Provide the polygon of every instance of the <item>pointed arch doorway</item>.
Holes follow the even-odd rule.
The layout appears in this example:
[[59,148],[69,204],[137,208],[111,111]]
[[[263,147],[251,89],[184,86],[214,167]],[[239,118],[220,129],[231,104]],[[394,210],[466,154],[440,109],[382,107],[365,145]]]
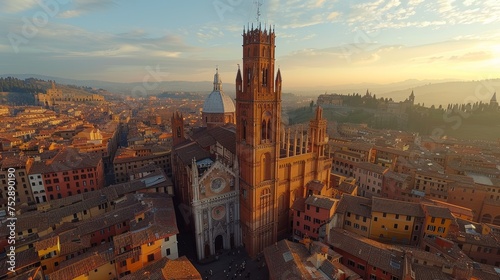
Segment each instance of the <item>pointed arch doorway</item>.
[[223,250],[224,249],[223,242],[223,237],[222,235],[218,235],[215,239],[215,252],[217,253]]

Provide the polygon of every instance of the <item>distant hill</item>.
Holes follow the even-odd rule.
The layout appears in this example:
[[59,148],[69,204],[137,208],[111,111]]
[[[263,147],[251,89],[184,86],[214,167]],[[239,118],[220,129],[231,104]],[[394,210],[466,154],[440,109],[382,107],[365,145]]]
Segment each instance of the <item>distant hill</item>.
[[[3,75],[0,75],[0,77],[14,77],[20,79],[34,78],[44,80],[53,80],[59,84],[73,85],[80,86],[98,88],[104,89],[110,92],[120,93],[126,95],[132,95],[137,93],[144,92],[145,87],[144,87],[142,82],[122,83],[94,80],[83,80],[69,79],[57,77],[32,74],[7,74]],[[188,81],[165,81],[157,83],[150,82],[148,85],[154,88],[146,91],[147,95],[154,95],[165,92],[201,92],[209,93],[213,87],[213,82],[209,81],[190,82]],[[224,89],[226,93],[230,94],[234,93],[235,84],[224,83]]]
[[[433,83],[442,83],[456,81],[458,80],[443,79],[439,80],[425,80],[409,79],[403,81],[392,83],[386,84],[368,83],[348,84],[333,86],[313,86],[306,88],[299,88],[293,89],[294,93],[298,94],[305,95],[317,96],[326,92],[331,93],[344,94],[342,95],[357,93],[364,94],[368,90],[373,93],[377,95],[389,92],[400,90],[409,89]],[[283,86],[286,87],[286,84]]]
[[413,79],[396,83],[386,84],[360,83],[360,84],[343,85],[332,87],[326,87],[322,89],[313,86],[309,89],[301,88],[292,91],[296,94],[310,96],[314,98],[323,93],[334,93],[346,95],[356,93],[363,94],[368,90],[378,97],[391,98],[395,101],[404,101],[410,94],[413,89],[416,98],[415,103],[425,104],[426,108],[432,105],[438,106],[441,105],[445,106],[450,103],[474,103],[480,101],[488,103],[494,91],[500,93],[500,79],[495,79],[475,81],[435,80],[417,80]]
[[488,103],[490,100],[494,92],[500,93],[500,79],[494,79],[490,80],[457,82],[433,83],[411,88],[391,91],[377,94],[378,97],[391,98],[396,101],[401,101],[406,99],[413,89],[415,96],[415,103],[425,104],[426,107],[443,105],[445,108],[449,103],[456,104],[454,103],[462,104],[479,102]]
[[[500,79],[496,79],[477,81],[428,80],[419,80],[411,79],[400,82],[388,84],[381,84],[365,83],[335,86],[322,87],[318,86],[295,88],[291,88],[284,86],[284,90],[292,93],[297,96],[309,96],[315,100],[319,94],[328,93],[348,94],[357,93],[364,94],[367,89],[378,97],[391,98],[395,101],[402,101],[406,99],[413,89],[416,98],[415,103],[425,104],[426,108],[432,105],[438,106],[441,105],[445,106],[450,103],[464,103],[480,101],[484,103],[488,102],[495,91],[500,93]],[[0,77],[13,77],[21,79],[33,78],[44,80],[54,80],[59,84],[72,85],[105,89],[110,92],[126,95],[133,95],[144,91],[143,82],[121,83],[93,80],[84,80],[68,79],[57,77],[32,74],[7,74]],[[163,81],[153,85],[154,89],[145,91],[147,95],[155,95],[166,92],[172,93],[181,92],[186,92],[207,94],[211,92],[212,88],[212,81],[200,81],[196,82],[184,81]],[[224,83],[224,92],[234,98],[235,94],[235,85],[231,83]]]

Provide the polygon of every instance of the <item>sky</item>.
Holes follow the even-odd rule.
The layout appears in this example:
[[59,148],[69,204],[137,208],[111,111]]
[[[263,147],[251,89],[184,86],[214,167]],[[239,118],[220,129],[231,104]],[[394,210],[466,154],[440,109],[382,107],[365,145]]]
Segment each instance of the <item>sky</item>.
[[[234,83],[237,66],[242,57],[242,33],[245,26],[257,25],[257,4],[252,0],[194,0],[188,1],[138,0],[1,0],[0,5],[0,74],[36,74],[84,80],[99,80],[119,82],[139,82],[151,78],[164,81],[210,81],[217,66],[223,80]],[[261,0],[259,20],[263,26],[273,26],[276,34],[276,65],[280,67],[285,88],[301,88],[366,83],[386,84],[411,79],[443,79],[476,80],[500,78],[500,0],[381,0],[359,1],[321,0]]]

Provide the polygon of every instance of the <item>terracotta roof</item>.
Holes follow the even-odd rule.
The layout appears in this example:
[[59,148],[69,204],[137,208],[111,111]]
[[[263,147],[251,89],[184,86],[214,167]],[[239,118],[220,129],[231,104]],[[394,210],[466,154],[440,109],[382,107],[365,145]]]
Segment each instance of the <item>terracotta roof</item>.
[[145,210],[147,206],[143,205],[138,201],[135,201],[134,203],[122,208],[116,209],[99,216],[78,223],[79,233],[81,235],[89,234],[97,231],[103,229],[107,228],[114,225],[123,223],[124,221],[128,221],[134,218],[135,214],[141,212]]
[[415,280],[432,280],[436,279],[443,280],[450,280],[455,279],[441,271],[441,269],[431,266],[420,265],[415,263],[411,263],[412,269],[415,273]]
[[[166,265],[169,259],[165,257],[148,264],[144,267],[130,274],[120,278],[122,280],[141,280],[145,279],[158,280],[162,280],[166,279],[163,275],[162,270]],[[193,278],[196,279],[201,279],[201,275],[200,278]],[[186,278],[181,278],[184,279]]]
[[145,279],[158,280],[182,279],[191,280],[201,280],[202,278],[200,274],[189,260],[184,256],[182,256],[177,259],[171,260],[165,257],[153,262],[131,274],[125,276],[120,278],[124,280],[141,280]]
[[354,142],[340,143],[332,142],[335,146],[346,147],[349,149],[361,150],[367,152],[371,150],[374,146],[371,144],[366,143]]
[[430,205],[422,205],[422,208],[423,206],[425,212],[430,216],[433,217],[443,218],[453,220],[454,218],[449,209],[445,207],[442,207]]
[[274,244],[269,246],[264,249],[264,254],[268,268],[269,268],[270,279],[286,279],[300,277],[303,279],[312,279],[306,269],[301,260],[309,255],[309,253],[303,244],[291,242],[287,240],[282,240]]
[[355,162],[352,164],[356,167],[358,167],[361,169],[371,171],[379,174],[383,174],[387,169],[388,171],[388,167],[386,167],[379,165],[367,162]]
[[[335,279],[337,269],[333,262],[337,262],[337,268],[346,271],[349,270],[337,261],[341,258],[341,255],[332,250],[324,243],[307,240],[304,240],[299,243],[291,242],[287,240],[282,240],[264,249],[264,254],[271,278],[272,279],[293,279],[297,278],[304,279]],[[349,279],[359,279],[357,274],[351,271],[345,273],[354,277]]]
[[438,254],[425,251],[424,250],[413,247],[408,247],[404,250],[408,252],[409,252],[412,258],[417,259],[418,259],[420,263],[422,261],[426,261],[440,267],[444,265],[452,266],[453,262],[445,258],[442,254]]
[[0,165],[2,169],[6,169],[10,167],[23,168],[25,169],[28,158],[24,157],[17,156],[15,157],[7,157],[0,160]]
[[[153,147],[147,146],[148,147],[140,146],[129,148],[123,148],[118,151],[113,161],[114,164],[125,163],[130,162],[141,161],[145,161],[149,159],[155,159],[164,156],[168,156],[171,152],[171,150],[165,147],[161,146],[151,146]],[[137,156],[137,151],[141,150],[148,150],[150,154],[145,155],[141,156]]]
[[478,263],[474,263],[473,266],[473,276],[477,278],[475,279],[488,280],[496,280],[500,279],[500,274],[497,268],[493,266],[485,264]]
[[409,157],[410,155],[411,154],[407,151],[400,150],[388,147],[375,146],[372,148],[378,151],[384,152],[396,155],[405,157]]
[[336,213],[345,213],[349,212],[363,217],[367,217],[371,218],[371,203],[372,203],[371,199],[366,198],[362,197],[343,194],[341,199],[336,209]]
[[83,275],[109,262],[113,259],[113,251],[104,251],[106,252],[95,253],[91,256],[85,258],[68,266],[62,268],[48,275],[47,275],[49,280],[64,280],[77,278],[78,276]]
[[219,143],[231,152],[231,153],[236,154],[236,131],[234,125],[229,124],[224,126],[218,126],[211,128],[206,129],[193,134],[191,138],[199,144],[202,148],[206,148],[210,146],[215,144],[216,142]]
[[120,254],[121,247],[129,247],[133,248],[138,247],[144,244],[168,237],[179,233],[176,222],[174,207],[172,198],[166,194],[153,193],[149,194],[144,194],[142,199],[150,208],[145,212],[143,221],[137,222],[133,221],[130,226],[130,231],[114,237],[113,241],[116,255]]
[[[28,249],[20,252],[16,252],[16,269],[20,269],[25,267],[27,266],[34,265],[40,262],[38,255],[38,254],[35,249],[36,248],[30,248]],[[8,265],[5,258],[3,258],[0,262],[0,276],[6,275],[8,272]]]
[[390,170],[384,174],[384,178],[388,178],[399,182],[404,182],[412,177],[409,176],[411,175],[400,173],[398,173]]
[[404,255],[402,251],[393,246],[377,242],[369,239],[334,227],[330,232],[328,243],[333,246],[334,250],[340,253],[345,252],[355,256],[365,261],[370,265],[381,269],[400,278],[402,277],[404,268]]
[[354,184],[351,184],[347,182],[342,182],[339,186],[335,188],[343,193],[352,194],[355,190],[358,187]]
[[197,160],[201,160],[206,158],[210,158],[210,153],[206,150],[204,149],[195,142],[191,142],[188,144],[183,146],[179,146],[175,149],[175,153],[185,165],[191,165],[193,157]]
[[38,251],[43,250],[56,246],[59,241],[59,237],[57,236],[53,236],[40,241],[34,243],[34,246],[37,252]]
[[453,214],[460,215],[460,216],[464,215],[472,218],[474,215],[473,211],[471,209],[453,204],[448,203],[436,200],[429,199],[425,199],[426,203],[428,200],[429,202],[434,204],[435,205],[444,207],[448,208],[451,212]]
[[[103,189],[73,196],[56,200],[50,202],[51,208],[44,212],[28,212],[24,213],[18,217],[18,221],[16,225],[18,231],[22,231],[30,229],[37,229],[40,231],[61,223],[62,219],[77,213],[96,207],[101,204],[111,201],[126,194],[145,188],[145,184],[139,181],[131,182],[109,186]],[[0,227],[0,235],[8,233],[6,227]]]
[[307,188],[314,191],[320,191],[324,188],[325,184],[323,182],[316,180],[312,180],[307,184]]
[[30,174],[41,174],[55,172],[65,171],[77,169],[94,168],[102,161],[101,157],[98,155],[87,153],[78,153],[76,149],[69,148],[65,148],[59,152],[56,156],[51,159],[35,164],[30,171]]
[[60,241],[60,248],[61,246],[60,254],[65,255],[81,251],[91,247],[91,235],[81,236],[77,228],[64,233],[59,235]]
[[168,280],[181,279],[202,279],[200,274],[186,256],[182,256],[177,259],[167,261],[166,265],[163,267],[162,272],[164,279]]
[[376,197],[372,197],[372,211],[374,212],[387,213],[391,213],[410,216],[417,217],[426,217],[419,203],[414,203],[401,201]]
[[43,275],[41,269],[42,268],[38,266],[28,270],[20,274],[18,274],[8,279],[11,280],[27,280],[25,279],[32,280],[44,280]]
[[335,199],[324,196],[315,195],[311,195],[305,200],[305,204],[318,207],[324,209],[331,209],[335,204],[335,202],[339,202]]
[[362,153],[346,150],[337,150],[339,151],[335,151],[333,157],[335,159],[339,159],[349,161],[348,159],[345,159],[338,156],[340,154],[351,156],[356,158],[360,158],[360,159],[364,158]]

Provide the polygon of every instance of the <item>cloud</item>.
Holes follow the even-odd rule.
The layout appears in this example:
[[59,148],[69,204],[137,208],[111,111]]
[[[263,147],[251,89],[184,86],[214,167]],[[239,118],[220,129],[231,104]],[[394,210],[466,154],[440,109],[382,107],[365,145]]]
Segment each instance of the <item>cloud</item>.
[[439,0],[438,3],[439,7],[438,11],[441,13],[446,13],[451,11],[454,9],[453,4],[456,1],[454,0]]
[[332,12],[328,15],[327,19],[330,21],[332,21],[336,19],[340,16],[340,13],[335,11],[333,12]]
[[324,4],[325,0],[317,0],[315,4],[313,5],[316,7],[320,7]]
[[408,2],[408,6],[417,6],[425,1],[426,0],[409,0]]
[[15,0],[4,0],[0,2],[0,10],[7,13],[16,13],[35,8],[35,7],[39,7],[37,1],[38,0],[21,0],[23,1]]
[[286,29],[293,28],[291,29],[307,27],[317,25],[322,23],[324,22],[320,19],[316,18],[311,18],[310,20],[306,21],[299,21],[290,23],[283,26],[284,29]]
[[330,22],[340,15],[340,12],[335,10],[334,6],[337,1],[313,0],[290,0],[286,1],[286,5],[279,5],[279,1],[275,0],[269,6],[269,12],[275,20],[277,25],[285,29],[296,29],[308,27]]
[[346,14],[346,24],[356,31],[361,30],[371,33],[383,29],[400,29],[410,27],[417,27],[421,28],[459,25],[479,23],[484,24],[495,22],[500,22],[500,3],[495,0],[475,1],[477,0],[467,0],[462,3],[455,0],[440,0],[436,1],[414,0],[410,0],[405,4],[398,0],[375,0],[359,4],[351,5],[351,12]]
[[201,28],[200,28],[196,34],[197,37],[199,41],[204,43],[218,38],[223,38],[224,34],[218,27],[214,26],[206,26]]
[[58,17],[63,18],[72,18],[81,16],[90,12],[93,12],[105,10],[113,6],[116,6],[117,4],[115,0],[73,0],[73,8],[62,12],[58,14]]
[[59,17],[62,18],[72,18],[80,16],[85,13],[81,10],[68,10],[59,14]]
[[494,58],[494,56],[491,52],[485,51],[479,51],[475,52],[471,52],[458,56],[456,55],[449,58],[449,60],[455,61],[466,62],[490,60]]
[[118,3],[114,0],[74,0],[73,2],[77,10],[91,11],[95,11],[110,8],[110,7],[118,5]]
[[[161,56],[178,57],[184,53],[195,52],[199,51],[199,48],[186,44],[183,38],[174,34],[165,34],[162,36],[154,36],[140,29],[132,30],[128,32],[116,34],[105,32],[93,32],[74,26],[54,22],[50,22],[43,28],[39,28],[35,37],[31,38],[19,46],[19,50],[21,54],[28,52],[39,53],[52,53],[58,57],[73,57],[77,56],[82,57],[94,57],[105,56],[114,57],[131,56],[135,55],[138,57],[153,56],[157,54]],[[4,33],[23,34],[23,24],[21,19],[2,19],[0,22],[0,33]],[[14,50],[10,48],[6,54],[10,53]]]

